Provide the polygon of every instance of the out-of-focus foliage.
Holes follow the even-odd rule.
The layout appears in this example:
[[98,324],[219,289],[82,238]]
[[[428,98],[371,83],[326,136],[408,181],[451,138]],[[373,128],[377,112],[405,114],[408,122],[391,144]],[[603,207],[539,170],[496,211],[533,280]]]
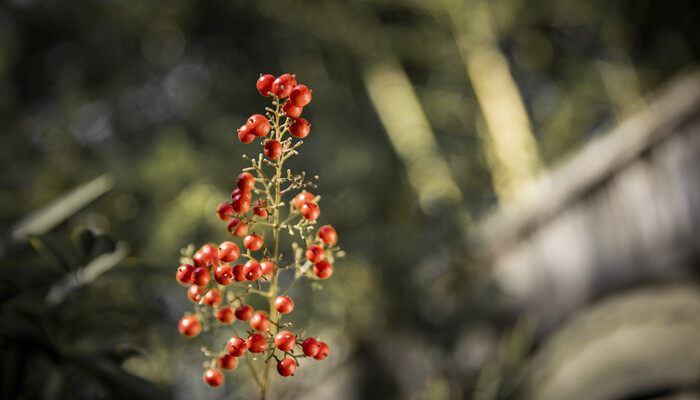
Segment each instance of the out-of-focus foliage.
[[146,291],[144,295],[131,285],[149,274],[147,269],[122,266],[117,266],[127,254],[128,246],[123,242],[114,243],[108,236],[87,229],[77,228],[70,239],[54,234],[34,236],[27,242],[12,245],[2,254],[0,313],[0,354],[2,358],[0,369],[2,398],[88,399],[99,398],[133,398],[146,399],[165,398],[165,392],[156,385],[122,369],[122,363],[132,357],[142,355],[146,336],[149,330],[141,328],[148,324],[155,310]]
[[[332,348],[327,370],[305,362],[285,395],[318,398],[343,392],[346,398],[459,398],[471,396],[486,364],[499,365],[501,329],[511,324],[499,315],[499,304],[479,274],[466,266],[465,220],[455,205],[446,204],[426,212],[421,207],[404,165],[386,134],[364,86],[366,67],[391,55],[406,72],[432,130],[438,149],[463,196],[463,208],[477,221],[497,203],[485,146],[484,121],[449,24],[450,8],[442,1],[213,1],[103,1],[11,0],[0,5],[0,135],[2,258],[2,299],[36,297],[32,312],[44,312],[46,291],[67,276],[62,266],[38,258],[27,246],[9,239],[9,227],[70,189],[108,172],[114,177],[114,189],[40,239],[43,247],[72,248],[65,240],[80,225],[88,232],[102,232],[130,246],[129,258],[61,302],[62,312],[2,321],[3,329],[15,329],[28,339],[46,323],[109,367],[61,369],[69,361],[46,354],[57,349],[30,349],[36,356],[26,357],[27,346],[2,343],[2,361],[33,367],[42,365],[47,374],[38,378],[25,368],[6,369],[17,386],[3,386],[3,390],[34,390],[33,379],[46,379],[60,391],[108,397],[102,390],[151,390],[142,379],[170,389],[180,398],[214,398],[242,392],[211,391],[202,386],[200,358],[174,328],[187,299],[173,278],[181,246],[223,239],[228,236],[213,210],[228,194],[243,163],[240,153],[257,154],[258,147],[241,145],[232,132],[265,103],[253,86],[259,73],[293,72],[314,91],[313,102],[303,111],[313,128],[292,168],[320,175],[321,223],[333,222],[347,254],[322,293],[301,288],[292,293],[308,313],[309,330],[329,338]],[[613,125],[659,84],[698,61],[697,13],[691,1],[537,1],[501,0],[488,3],[496,39],[521,94],[545,168],[571,153],[602,127]],[[89,374],[95,380],[84,393],[68,384],[81,374]],[[139,345],[138,356],[125,359],[132,352],[113,352],[122,342]],[[249,379],[241,367],[226,378],[237,383]],[[90,258],[77,252],[71,265],[85,267]],[[63,318],[82,322],[74,325],[61,324]],[[273,381],[273,391],[284,385]]]

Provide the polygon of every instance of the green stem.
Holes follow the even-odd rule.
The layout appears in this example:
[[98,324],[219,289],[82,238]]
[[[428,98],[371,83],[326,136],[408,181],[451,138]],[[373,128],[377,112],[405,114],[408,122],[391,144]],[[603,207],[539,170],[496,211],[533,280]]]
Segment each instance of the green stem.
[[[279,261],[279,234],[281,226],[280,223],[280,210],[278,207],[274,215],[273,232],[273,255],[272,259],[275,264],[275,269],[273,272],[268,293],[269,307],[269,318],[274,321],[279,321],[278,313],[274,306],[274,300],[277,295],[277,276]],[[280,181],[281,177],[283,160],[280,157],[275,164],[275,174],[273,178],[274,188],[275,205],[280,203],[281,199]],[[261,396],[262,400],[266,400],[268,393],[269,373],[273,364],[268,360],[264,371],[261,388]],[[284,132],[280,127],[279,121],[280,119],[280,100],[276,100],[276,106],[274,126],[275,128],[275,139],[281,141]],[[278,328],[276,324],[272,324],[270,330],[272,337],[276,335]],[[274,355],[276,349],[273,349],[271,354]]]

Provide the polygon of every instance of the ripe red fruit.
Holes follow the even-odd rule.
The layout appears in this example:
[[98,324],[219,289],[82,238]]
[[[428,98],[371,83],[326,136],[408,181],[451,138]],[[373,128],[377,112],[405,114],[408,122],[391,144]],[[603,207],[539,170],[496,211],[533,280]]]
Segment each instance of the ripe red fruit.
[[282,155],[283,149],[282,145],[279,141],[275,140],[269,140],[265,145],[263,150],[266,156],[271,159],[277,159]]
[[250,250],[253,251],[259,250],[263,245],[263,238],[259,235],[254,233],[246,236],[245,237],[243,241],[245,247]]
[[269,98],[272,86],[275,79],[274,75],[266,74],[260,76],[256,83],[256,89],[264,96]]
[[191,301],[195,303],[199,303],[202,298],[202,297],[206,291],[206,288],[193,285],[188,290],[188,297]]
[[242,127],[238,129],[238,137],[240,141],[247,144],[252,142],[255,138],[255,136],[251,131],[251,127],[250,129],[247,125],[243,125]]
[[262,273],[262,274],[266,276],[270,276],[273,273],[275,265],[272,261],[268,260],[266,260],[261,263]]
[[290,99],[291,103],[298,107],[303,107],[310,103],[312,95],[311,90],[307,86],[303,85],[296,85],[290,94]]
[[193,260],[195,267],[204,267],[206,266],[205,257],[203,253],[199,251],[194,254],[193,259]]
[[266,206],[266,202],[261,200],[257,200],[253,205],[253,211],[257,216],[262,217],[267,217],[268,213],[267,209],[265,208]]
[[305,254],[307,259],[313,263],[317,263],[324,259],[325,255],[325,250],[320,246],[316,245],[312,245],[307,249]]
[[325,279],[331,276],[333,272],[333,268],[331,263],[325,260],[323,260],[318,263],[314,264],[313,271],[316,276],[321,279]]
[[251,327],[260,332],[264,332],[269,330],[270,322],[266,313],[262,311],[258,311],[254,313],[249,322]]
[[276,310],[282,314],[288,313],[292,311],[294,307],[294,302],[289,297],[285,296],[279,296],[274,300],[273,304]]
[[243,222],[236,218],[232,218],[227,225],[227,231],[232,235],[241,237],[246,235],[247,231],[247,225]]
[[302,350],[305,355],[309,357],[314,357],[319,351],[320,347],[319,343],[316,339],[312,338],[308,338],[303,341],[302,346]]
[[193,281],[193,276],[195,268],[194,266],[188,264],[184,264],[179,267],[177,271],[176,276],[177,281],[185,285],[190,285]]
[[224,221],[227,221],[234,212],[232,207],[231,204],[227,203],[221,203],[217,208],[217,214],[220,219]]
[[233,275],[233,277],[236,282],[242,282],[246,281],[246,279],[244,271],[244,265],[238,264],[237,264],[232,267]]
[[262,274],[262,268],[258,261],[250,260],[244,264],[243,269],[243,273],[246,279],[250,281],[254,281],[260,278]]
[[253,308],[247,305],[240,305],[235,311],[235,317],[239,320],[244,321],[248,321],[253,315]]
[[223,264],[216,267],[214,274],[214,278],[216,281],[218,283],[225,286],[231,284],[234,278],[233,269],[228,265]]
[[238,337],[231,337],[227,343],[227,350],[229,354],[235,357],[240,357],[246,352],[247,348],[245,340]]
[[302,118],[298,118],[290,125],[289,130],[292,136],[299,138],[305,138],[309,134],[310,130],[310,125],[306,119]]
[[290,351],[294,346],[296,342],[296,338],[291,332],[287,331],[280,331],[275,337],[275,344],[280,350],[285,351]]
[[206,265],[213,265],[218,264],[219,260],[218,253],[218,248],[211,244],[204,244],[198,252],[202,254],[201,259]]
[[217,310],[216,315],[217,320],[224,324],[229,324],[233,322],[235,317],[234,312],[230,307],[226,306],[221,308]]
[[187,337],[194,337],[198,335],[201,330],[201,325],[197,317],[193,315],[187,315],[182,317],[178,325],[178,329],[181,334]]
[[294,87],[297,83],[293,75],[289,74],[283,74],[275,79],[272,84],[270,91],[280,98],[284,98],[289,96]]
[[236,213],[243,214],[247,212],[250,208],[250,194],[246,192],[238,193],[232,196],[232,207]]
[[211,387],[217,387],[222,385],[224,381],[224,376],[219,370],[214,368],[211,368],[206,370],[203,376],[203,380]]
[[305,218],[312,221],[317,219],[320,213],[320,209],[319,208],[316,204],[311,202],[307,202],[302,206],[300,210],[304,218]]
[[334,228],[330,225],[326,225],[318,229],[318,237],[322,240],[325,245],[331,245],[336,244],[338,240],[337,233]]
[[239,174],[236,180],[237,188],[244,192],[250,192],[253,188],[255,184],[255,179],[252,174],[246,172],[242,172],[244,173]]
[[234,243],[229,241],[224,241],[219,245],[218,252],[218,256],[221,262],[233,262],[239,257],[240,253],[238,246]]
[[209,270],[204,267],[198,267],[194,269],[193,279],[193,283],[198,286],[205,286],[209,283],[210,279],[210,274]]
[[286,116],[292,119],[294,119],[299,118],[303,110],[303,107],[298,107],[294,105],[291,103],[285,103],[282,109]]
[[303,191],[296,195],[293,201],[295,206],[297,209],[301,209],[304,204],[308,202],[312,202],[312,204],[315,200],[315,196],[309,192]]
[[250,192],[250,191],[238,189],[234,189],[231,193],[231,196],[232,200],[237,197],[241,196],[245,199],[249,201],[251,200],[252,196]]
[[291,358],[286,358],[278,362],[277,366],[277,370],[280,375],[284,377],[287,377],[293,374],[297,366],[296,362]]
[[266,349],[267,345],[267,341],[263,335],[256,333],[252,333],[246,340],[246,345],[248,350],[253,353],[258,353],[262,352]]
[[314,356],[314,359],[318,360],[322,360],[326,358],[328,356],[329,352],[329,346],[324,342],[319,342],[319,349],[318,353]]
[[218,364],[220,368],[227,370],[232,370],[236,368],[238,362],[236,358],[229,354],[225,354],[218,359]]
[[221,302],[221,296],[219,292],[216,288],[212,288],[205,294],[203,299],[203,303],[211,307],[218,306]]
[[259,114],[255,114],[248,118],[247,123],[250,129],[252,134],[258,137],[264,137],[269,133],[270,129],[270,124],[268,120],[265,116]]

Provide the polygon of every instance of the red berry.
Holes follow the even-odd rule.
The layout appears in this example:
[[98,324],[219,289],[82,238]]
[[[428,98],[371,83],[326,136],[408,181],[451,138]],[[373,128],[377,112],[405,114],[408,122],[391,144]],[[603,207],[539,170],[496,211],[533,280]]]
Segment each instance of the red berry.
[[237,358],[236,358],[229,354],[225,354],[218,359],[218,364],[220,368],[227,370],[232,370],[236,368],[238,362]]
[[319,348],[318,352],[314,357],[314,359],[318,360],[322,360],[326,358],[328,356],[329,352],[329,346],[324,342],[319,342]]
[[240,357],[246,352],[247,348],[245,340],[238,337],[233,337],[228,340],[227,345],[227,350],[229,354],[235,357]]
[[203,376],[204,381],[211,387],[217,387],[222,385],[224,381],[224,376],[219,370],[214,368],[211,368],[206,370]]
[[181,334],[187,337],[194,337],[198,335],[201,330],[201,325],[197,317],[193,315],[187,315],[182,317],[178,325],[178,329]]
[[246,235],[247,231],[247,225],[243,222],[236,218],[232,218],[227,225],[227,229],[230,234],[234,236],[238,236],[241,237]]
[[193,257],[193,261],[196,267],[206,267],[205,257],[203,253],[199,251],[195,253]]
[[306,119],[302,118],[298,118],[290,125],[289,130],[292,136],[299,138],[305,138],[309,134],[310,130],[310,125]]
[[293,75],[287,74],[283,74],[274,80],[271,86],[271,92],[280,98],[284,98],[289,96],[294,87],[297,83]]
[[266,208],[266,202],[261,200],[257,200],[253,205],[253,211],[257,216],[262,217],[264,218],[268,216],[268,212]]
[[239,264],[232,266],[233,276],[234,280],[237,282],[242,282],[246,281],[246,279],[244,271],[244,265]]
[[190,285],[193,281],[193,275],[195,268],[194,266],[188,264],[184,264],[179,267],[177,271],[176,276],[177,281],[185,285]]
[[262,273],[263,275],[267,276],[271,276],[274,270],[275,265],[271,260],[266,260],[261,263]]
[[244,321],[248,321],[253,315],[253,308],[247,305],[240,305],[235,311],[235,317],[239,320]]
[[221,296],[219,292],[216,288],[212,288],[205,294],[203,299],[203,303],[211,307],[218,306],[221,302]]
[[229,324],[233,322],[235,317],[234,312],[231,308],[226,306],[221,308],[217,310],[216,315],[217,320],[224,324]]
[[322,240],[325,245],[331,245],[336,244],[338,240],[337,233],[334,228],[330,225],[326,225],[318,229],[318,237]]
[[307,202],[302,206],[300,210],[304,218],[305,218],[312,221],[317,219],[320,213],[320,209],[319,208],[316,204],[311,202]]
[[206,244],[201,247],[199,251],[202,255],[201,259],[205,264],[209,265],[213,265],[218,264],[219,260],[218,253],[218,248],[212,244]]
[[254,187],[255,183],[255,179],[252,174],[246,172],[242,172],[237,178],[236,182],[237,188],[244,192],[250,192]]
[[263,335],[256,333],[252,333],[246,340],[246,345],[248,350],[253,353],[258,353],[262,352],[266,349],[267,345],[267,341]]
[[330,277],[333,272],[333,268],[331,263],[325,260],[323,260],[313,266],[313,272],[318,278],[323,279]]
[[266,156],[271,159],[277,159],[282,155],[283,149],[282,145],[279,141],[275,140],[269,140],[265,145],[263,150]]
[[296,362],[291,358],[286,358],[278,362],[277,366],[277,370],[280,375],[284,377],[287,377],[293,374],[297,366]]
[[260,278],[262,274],[262,268],[258,261],[250,260],[244,264],[243,269],[243,273],[246,279],[250,281],[254,281]]
[[234,278],[233,269],[228,265],[223,264],[216,267],[214,274],[214,278],[216,281],[218,283],[225,286],[231,284]]
[[247,120],[247,124],[251,130],[252,134],[258,137],[264,137],[269,133],[270,129],[270,124],[268,120],[265,116],[258,114],[254,114]]
[[298,107],[303,107],[310,103],[312,95],[311,90],[307,86],[303,85],[296,85],[290,94],[290,99],[291,103]]
[[302,346],[302,350],[305,355],[309,357],[314,357],[319,351],[320,347],[319,343],[316,339],[312,338],[308,338],[303,341]]
[[249,322],[251,327],[260,332],[264,332],[269,330],[270,322],[266,313],[262,311],[258,311],[254,313]]
[[275,337],[275,344],[280,350],[285,351],[290,351],[294,346],[296,342],[296,338],[291,332],[287,331],[280,331]]
[[191,301],[195,303],[199,303],[202,298],[202,297],[206,291],[206,288],[193,285],[188,290],[188,297]]
[[238,246],[234,243],[229,241],[223,241],[219,246],[218,251],[218,255],[219,259],[223,262],[233,262],[239,257],[240,253]]
[[309,202],[314,202],[315,200],[315,196],[309,192],[303,191],[296,195],[293,201],[296,208],[299,209],[306,203]]
[[240,193],[233,195],[232,200],[232,207],[236,213],[243,214],[247,212],[250,208],[250,193]]
[[259,235],[254,233],[246,236],[245,237],[243,241],[245,247],[250,250],[253,251],[259,250],[263,245],[263,238]]
[[232,200],[237,197],[242,197],[250,201],[252,198],[250,191],[237,188],[238,189],[234,189],[231,193],[231,196]]
[[278,296],[275,300],[273,304],[276,310],[282,314],[288,313],[292,311],[294,307],[294,302],[289,297],[285,296]]
[[325,255],[325,250],[320,246],[316,245],[312,245],[307,249],[305,254],[307,259],[313,263],[317,263],[324,259]]
[[293,104],[288,102],[289,103],[285,103],[282,109],[286,116],[292,119],[296,119],[299,118],[303,110],[303,107],[299,107],[294,105]]
[[218,206],[217,210],[217,214],[220,219],[224,221],[227,221],[234,212],[232,207],[231,204],[227,203],[222,203]]
[[263,96],[268,97],[270,96],[272,85],[275,79],[274,75],[267,74],[265,75],[261,75],[257,81],[256,85],[257,89]]
[[252,142],[255,138],[255,136],[251,131],[251,130],[247,125],[243,125],[242,127],[238,129],[238,137],[240,141],[247,144]]
[[205,286],[209,283],[210,279],[210,273],[208,269],[204,267],[198,267],[194,269],[193,279],[193,283],[198,286]]

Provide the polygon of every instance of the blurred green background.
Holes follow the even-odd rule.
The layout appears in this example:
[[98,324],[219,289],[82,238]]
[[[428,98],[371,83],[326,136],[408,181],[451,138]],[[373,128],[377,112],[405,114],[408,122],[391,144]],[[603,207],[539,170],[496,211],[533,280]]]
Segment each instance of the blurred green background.
[[[249,398],[256,395],[244,367],[227,374],[227,388],[212,391],[201,382],[201,345],[218,346],[211,338],[194,342],[177,335],[176,322],[190,306],[174,275],[181,247],[226,239],[227,233],[213,211],[227,198],[244,163],[240,154],[257,155],[258,147],[239,143],[234,130],[268,104],[253,86],[259,74],[292,72],[315,93],[304,114],[313,128],[292,168],[321,176],[318,191],[323,197],[320,223],[332,223],[348,256],[336,264],[335,273],[322,291],[298,290],[296,318],[308,331],[329,339],[332,356],[322,364],[304,363],[293,380],[273,380],[273,393],[280,398],[516,398],[518,363],[528,349],[533,323],[505,316],[486,276],[470,262],[472,229],[490,213],[597,134],[616,125],[665,81],[694,67],[700,51],[698,14],[693,1],[450,1],[255,1],[11,0],[0,5],[1,258],[0,399],[109,398]],[[484,380],[495,375],[498,389],[484,391]]]

